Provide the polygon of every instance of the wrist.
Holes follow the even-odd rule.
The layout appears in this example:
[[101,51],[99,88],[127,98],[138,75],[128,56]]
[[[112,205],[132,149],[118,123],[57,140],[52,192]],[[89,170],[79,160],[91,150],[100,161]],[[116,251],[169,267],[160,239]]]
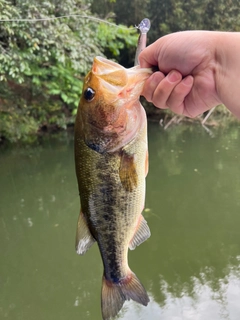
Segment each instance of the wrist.
[[216,68],[215,80],[216,86],[216,91],[220,101],[234,114],[238,117],[240,117],[240,107],[239,103],[240,97],[239,81],[240,59],[240,33],[236,32],[217,32],[216,35],[216,44],[215,42],[216,52],[215,56]]

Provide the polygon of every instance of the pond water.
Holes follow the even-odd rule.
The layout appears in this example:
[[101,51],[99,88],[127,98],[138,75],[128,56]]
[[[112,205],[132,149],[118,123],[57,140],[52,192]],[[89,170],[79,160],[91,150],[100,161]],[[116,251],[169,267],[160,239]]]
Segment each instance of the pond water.
[[[181,125],[164,130],[157,124],[149,124],[149,135],[150,169],[147,180],[146,208],[144,214],[150,227],[152,235],[149,240],[129,253],[129,265],[141,280],[149,294],[151,302],[145,308],[133,302],[127,302],[119,316],[121,320],[215,320],[227,319],[232,320],[240,320],[240,145],[240,130],[238,126],[220,129],[211,136],[202,127]],[[52,138],[46,139],[36,146],[17,148],[5,148],[0,150],[0,319],[23,320],[96,320],[101,319],[100,300],[102,265],[99,253],[95,244],[85,256],[77,256],[74,247],[76,226],[79,210],[79,199],[74,169],[72,136],[65,136],[60,139]]]

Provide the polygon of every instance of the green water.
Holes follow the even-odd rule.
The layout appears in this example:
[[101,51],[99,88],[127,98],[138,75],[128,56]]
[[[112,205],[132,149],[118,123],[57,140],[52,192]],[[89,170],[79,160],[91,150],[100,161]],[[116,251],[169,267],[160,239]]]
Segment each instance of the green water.
[[[212,137],[203,128],[178,126],[165,131],[156,124],[150,124],[149,131],[150,170],[147,179],[147,190],[145,215],[152,233],[151,238],[135,250],[129,252],[129,265],[145,285],[151,300],[147,308],[132,302],[126,302],[119,318],[124,320],[201,320],[240,319],[240,141],[240,128],[234,127],[216,132]],[[100,296],[102,272],[102,265],[96,244],[85,256],[78,256],[74,249],[76,223],[79,211],[79,201],[73,161],[73,139],[69,137],[47,139],[35,147],[4,149],[0,151],[0,319],[22,320],[100,320]]]

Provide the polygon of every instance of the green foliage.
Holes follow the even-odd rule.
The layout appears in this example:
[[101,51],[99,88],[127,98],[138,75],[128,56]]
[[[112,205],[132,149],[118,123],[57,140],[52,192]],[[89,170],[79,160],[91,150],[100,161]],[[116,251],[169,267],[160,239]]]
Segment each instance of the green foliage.
[[[113,27],[110,32],[114,35],[117,31],[118,35],[114,41],[118,40],[125,41],[124,46],[121,46],[119,51],[118,62],[124,66],[129,67],[133,66],[137,43],[138,34],[136,29],[132,28],[133,26],[138,25],[143,18],[148,17],[148,4],[150,0],[134,0],[130,1],[126,0],[113,0],[115,1],[107,0],[91,0],[91,9],[93,13],[95,13],[102,18],[114,18],[114,20],[119,27],[116,31]],[[108,58],[113,58],[111,51],[107,50],[105,52]],[[130,29],[122,29],[121,31],[121,26],[128,26]]]
[[113,1],[109,0],[91,0],[92,6],[92,11],[97,14],[103,18],[110,16],[114,16],[117,24],[123,24],[128,26],[135,25],[139,24],[142,19],[149,16],[148,11],[148,5],[150,2],[150,0],[131,0],[133,1],[125,0],[117,0]]
[[204,0],[198,1],[194,0],[184,1],[180,0],[180,1],[171,0],[167,1],[163,0],[150,0],[149,4],[150,20],[152,20],[152,27],[150,35],[151,41],[153,41],[167,33],[188,30],[211,30],[240,31],[240,23],[239,0]]
[[[124,29],[123,25],[131,26],[139,23],[143,18],[148,17],[151,21],[152,26],[148,36],[150,43],[167,33],[183,30],[198,29],[240,31],[240,14],[238,0],[191,0],[187,1],[179,0],[78,0],[0,0],[0,20],[17,19],[51,19],[43,21],[18,21],[0,22],[0,136],[15,141],[31,134],[43,127],[47,128],[51,127],[64,128],[74,122],[74,117],[81,93],[83,80],[85,75],[91,66],[94,56],[103,55],[115,60],[127,67],[133,64],[138,35],[134,28]],[[103,23],[99,23],[89,18],[93,13],[109,21],[114,21],[120,25],[116,27]],[[53,19],[57,17],[69,15],[77,14],[82,16],[73,16],[69,18]]]
[[0,137],[3,136],[12,141],[22,138],[26,135],[35,132],[42,127],[55,126],[66,129],[66,125],[73,123],[81,92],[84,77],[91,66],[94,56],[103,55],[105,51],[110,52],[112,57],[116,57],[124,46],[132,46],[136,38],[133,32],[124,31],[101,24],[85,17],[91,15],[88,4],[81,0],[30,1],[24,0],[14,1],[0,0],[0,20],[13,19],[38,19],[55,18],[61,16],[78,14],[79,16],[41,21],[22,21],[0,22]]
[[128,62],[124,61],[123,57],[126,52],[130,54],[129,60],[130,60],[129,64],[133,64],[134,57],[137,43],[138,39],[138,33],[136,28],[132,28],[126,29],[125,25],[120,25],[117,27],[111,27],[105,23],[101,23],[98,28],[97,35],[100,42],[104,49],[104,54],[110,59],[116,60],[122,64],[128,65]]
[[132,46],[136,46],[137,41],[138,37],[137,30],[135,29],[126,29],[126,27],[122,25],[120,25],[116,28],[114,28],[110,29],[108,25],[102,22],[99,26],[98,30],[97,35],[105,51],[108,51],[110,55],[114,58],[118,58],[121,49],[128,48]]
[[[100,54],[100,44],[96,40],[95,34],[97,29],[96,25],[91,23],[86,24],[86,20],[76,17],[45,21],[30,22],[26,21],[12,22],[1,22],[0,27],[0,77],[1,85],[0,98],[4,96],[8,103],[8,109],[4,104],[4,110],[5,116],[1,116],[0,121],[1,134],[12,140],[18,139],[42,126],[46,126],[54,124],[60,127],[66,127],[66,124],[72,121],[72,111],[77,107],[82,85],[82,78],[90,66],[95,53]],[[23,18],[32,19],[51,18],[62,15],[78,13],[85,14],[89,12],[82,9],[82,1],[65,0],[63,5],[46,1],[41,2],[41,8],[37,2],[22,1],[14,5],[14,1],[0,0],[0,19],[18,19]],[[18,122],[20,122],[25,129],[21,129]],[[55,117],[57,112],[59,116]]]
[[132,25],[138,24],[142,19],[146,17],[150,19],[152,25],[151,30],[148,35],[150,43],[167,33],[185,30],[197,29],[202,30],[215,30],[240,31],[240,21],[239,0],[174,0],[134,0],[130,1],[126,0],[116,0],[113,4],[106,0],[92,0],[92,7],[94,11],[104,17],[114,11],[115,19],[117,24]]

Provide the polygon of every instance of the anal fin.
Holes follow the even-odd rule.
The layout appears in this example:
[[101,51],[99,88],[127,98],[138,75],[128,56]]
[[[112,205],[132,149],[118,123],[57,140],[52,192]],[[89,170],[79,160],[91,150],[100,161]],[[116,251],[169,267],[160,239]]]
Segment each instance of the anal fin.
[[75,245],[77,253],[81,255],[85,254],[86,252],[92,245],[95,241],[95,240],[91,234],[87,225],[87,223],[82,211],[81,211],[79,215],[77,227],[76,237],[76,241]]
[[141,214],[137,225],[136,230],[129,244],[129,249],[132,250],[133,250],[139,245],[149,238],[151,234],[150,230],[147,224],[147,222]]

